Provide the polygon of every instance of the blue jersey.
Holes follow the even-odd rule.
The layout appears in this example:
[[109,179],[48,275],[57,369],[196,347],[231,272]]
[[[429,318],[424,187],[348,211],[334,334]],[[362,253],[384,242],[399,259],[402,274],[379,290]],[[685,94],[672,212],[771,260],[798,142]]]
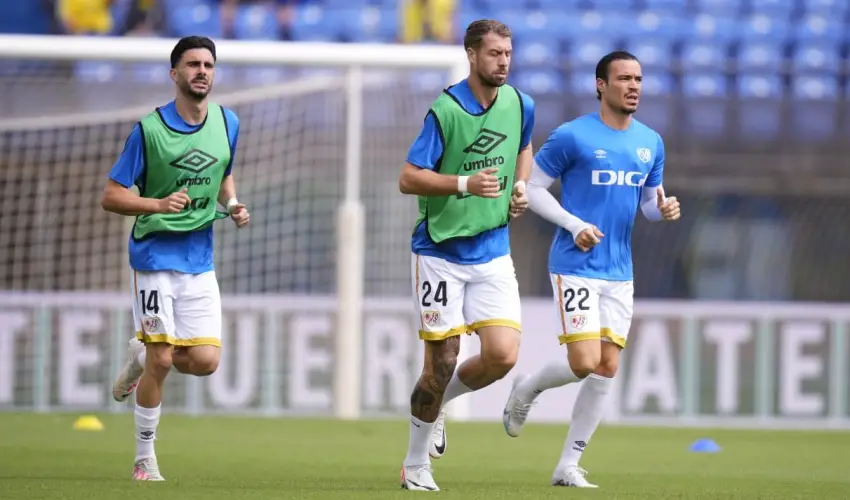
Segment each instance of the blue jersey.
[[[182,233],[157,233],[140,241],[135,241],[130,235],[129,246],[129,260],[131,268],[140,271],[164,271],[168,270],[191,274],[198,274],[214,269],[213,256],[213,230],[211,225],[203,229]],[[145,179],[145,149],[139,124],[136,124],[130,134],[120,156],[109,174],[110,179],[123,186],[129,188],[134,185],[141,186]],[[168,126],[182,132],[193,132],[201,126],[187,124],[177,112],[174,100],[160,108],[162,117]],[[239,121],[235,113],[224,107],[225,120],[231,151],[231,160],[226,169],[225,177],[231,174],[239,130]]]
[[[424,221],[415,228],[412,240],[412,253],[440,258],[458,264],[468,265],[484,263],[509,254],[510,248],[508,227],[504,226],[480,233],[471,237],[455,238],[436,244],[430,239]],[[426,116],[421,131],[409,150],[407,157],[407,162],[417,167],[432,170],[439,164],[444,149],[443,138],[433,113],[429,112]],[[474,97],[466,79],[446,89],[469,114],[482,114],[485,110]],[[534,120],[534,100],[529,96],[520,92],[523,108],[523,118],[520,149],[524,149],[530,143]]]
[[600,242],[588,252],[583,252],[575,245],[573,234],[562,228],[558,228],[550,250],[549,269],[552,273],[616,281],[625,281],[633,279],[631,235],[643,188],[661,186],[665,159],[663,141],[657,132],[633,118],[627,130],[615,130],[604,124],[598,113],[592,113],[566,123],[554,130],[535,157],[535,161],[541,170],[551,177],[561,181],[561,205],[569,212],[586,222],[597,226],[604,235]]

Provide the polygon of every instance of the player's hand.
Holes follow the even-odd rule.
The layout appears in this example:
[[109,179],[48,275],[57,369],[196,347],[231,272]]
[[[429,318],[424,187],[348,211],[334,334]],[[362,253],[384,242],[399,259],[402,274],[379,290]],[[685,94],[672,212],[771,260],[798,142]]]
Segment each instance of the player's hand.
[[183,189],[159,200],[159,213],[180,213],[186,206],[190,204],[191,200],[187,193],[187,188],[184,187]]
[[513,218],[520,216],[525,212],[528,206],[528,199],[526,194],[526,190],[524,182],[520,182],[514,185],[510,202],[510,216]]
[[676,220],[680,218],[680,205],[676,197],[672,197],[666,198],[664,192],[663,187],[659,186],[657,189],[657,204],[664,220]]
[[498,198],[500,195],[500,187],[498,178],[493,174],[499,171],[497,168],[486,168],[469,177],[467,184],[467,191],[471,194],[481,197],[488,198]]
[[575,239],[576,245],[584,252],[591,250],[594,246],[600,242],[604,235],[596,226],[592,225],[586,229],[581,231]]
[[238,228],[241,228],[247,226],[250,220],[250,215],[246,208],[244,204],[240,203],[235,203],[229,207],[229,212],[232,219]]

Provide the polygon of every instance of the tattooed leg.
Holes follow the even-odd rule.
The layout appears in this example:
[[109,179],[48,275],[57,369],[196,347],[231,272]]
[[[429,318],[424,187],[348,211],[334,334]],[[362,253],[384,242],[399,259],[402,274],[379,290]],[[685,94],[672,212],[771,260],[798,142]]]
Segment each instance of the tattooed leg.
[[443,395],[456,367],[460,343],[460,337],[456,336],[444,340],[426,342],[425,359],[423,371],[411,396],[411,414],[423,422],[435,422],[442,403]]

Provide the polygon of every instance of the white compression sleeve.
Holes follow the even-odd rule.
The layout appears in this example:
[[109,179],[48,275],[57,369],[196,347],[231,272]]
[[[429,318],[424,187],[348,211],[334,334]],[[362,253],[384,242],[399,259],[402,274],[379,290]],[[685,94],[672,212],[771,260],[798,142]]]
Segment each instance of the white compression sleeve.
[[546,174],[534,161],[527,187],[527,196],[530,209],[545,219],[567,230],[572,234],[574,239],[583,231],[592,226],[565,210],[558,201],[548,190],[555,179]]
[[651,221],[659,221],[663,218],[657,204],[657,190],[661,185],[654,187],[643,187],[641,194],[640,206],[642,212],[646,218]]

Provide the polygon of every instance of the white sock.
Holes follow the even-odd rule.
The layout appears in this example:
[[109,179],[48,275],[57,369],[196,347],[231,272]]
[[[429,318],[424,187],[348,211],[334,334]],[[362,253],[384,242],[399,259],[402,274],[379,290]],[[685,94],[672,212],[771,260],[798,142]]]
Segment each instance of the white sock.
[[577,396],[568,433],[558,466],[560,468],[577,465],[582,454],[602,419],[608,394],[612,385],[613,379],[594,374],[590,374],[586,379]]
[[[533,400],[544,391],[550,389],[563,386],[580,380],[573,372],[566,360],[558,360],[560,361],[550,362],[519,385],[518,390],[518,394],[532,394],[528,399]],[[529,403],[532,401],[523,400],[524,402]]]
[[426,423],[411,415],[410,418],[410,433],[408,451],[403,463],[404,466],[413,466],[430,464],[429,449],[432,430],[434,423]]
[[447,403],[461,395],[462,395],[473,391],[461,381],[458,376],[459,369],[456,369],[453,374],[447,386],[443,396],[442,405],[444,408]]
[[154,447],[154,442],[156,435],[156,429],[158,425],[161,411],[161,404],[154,408],[145,408],[140,406],[136,402],[134,415],[136,443],[137,444],[135,461],[155,456]]

